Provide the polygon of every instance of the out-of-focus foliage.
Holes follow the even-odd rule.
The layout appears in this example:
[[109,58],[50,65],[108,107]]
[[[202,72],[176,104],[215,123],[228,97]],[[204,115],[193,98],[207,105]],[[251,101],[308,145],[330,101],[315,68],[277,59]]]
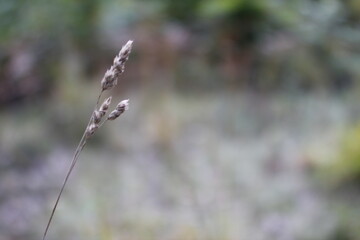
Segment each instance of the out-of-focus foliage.
[[266,12],[267,10],[266,1],[262,1],[238,0],[226,0],[222,1],[216,0],[210,0],[208,1],[204,1],[203,0],[199,13],[205,17],[215,17],[221,15],[228,15],[235,11],[239,11],[239,10],[245,13],[248,13],[248,15],[255,15],[252,13],[256,11],[261,12]]
[[34,38],[44,37],[45,36],[54,38],[60,41],[65,40],[68,34],[75,38],[83,38],[83,43],[91,37],[89,33],[93,30],[96,13],[100,1],[94,0],[85,1],[85,0],[74,1],[68,0],[57,0],[53,1],[37,0],[31,1],[15,0],[13,1],[1,1],[0,5],[1,33],[0,38],[3,45],[7,41],[18,39],[23,39],[34,40]]
[[202,2],[207,2],[203,0],[186,0],[180,1],[164,0],[160,0],[160,1],[165,6],[163,7],[164,11],[169,18],[173,19],[190,23],[193,21],[196,21],[196,19],[199,7]]
[[340,141],[338,153],[334,157],[331,162],[330,168],[326,168],[328,178],[339,183],[353,182],[351,181],[360,182],[360,150],[359,146],[360,138],[360,125],[356,125],[345,132]]
[[[52,231],[54,239],[239,239],[280,239],[335,240],[360,239],[359,191],[345,189],[359,183],[345,181],[360,177],[360,126],[348,127],[349,122],[359,121],[360,53],[360,2],[355,0],[108,0],[2,0],[0,7],[0,240],[38,239],[68,162],[93,106],[94,97],[99,89],[100,80],[119,49],[129,39],[134,40],[134,48],[113,99],[131,98],[131,108],[120,122],[107,126],[87,145],[78,171],[61,204],[62,208]],[[333,159],[335,164],[324,171],[327,179],[339,181],[341,193],[319,189],[319,180],[311,177],[316,166],[328,166]],[[307,148],[324,157],[317,163]],[[344,129],[349,129],[337,144],[338,135]]]
[[[293,0],[289,1],[275,0],[211,0],[181,1],[159,0],[151,2],[139,0],[131,1],[117,1],[81,0],[77,1],[61,0],[49,1],[40,0],[28,1],[16,0],[0,2],[0,40],[3,58],[13,58],[9,48],[18,48],[19,43],[25,47],[35,51],[39,58],[56,59],[69,52],[76,51],[80,56],[85,74],[93,74],[103,59],[98,56],[106,56],[109,49],[118,49],[119,40],[132,35],[141,46],[143,42],[154,42],[151,46],[144,45],[138,48],[139,57],[152,48],[157,49],[157,55],[165,57],[164,61],[171,64],[171,71],[181,77],[190,81],[179,81],[176,77],[172,80],[176,87],[183,89],[251,88],[265,90],[315,90],[332,89],[337,91],[357,85],[360,74],[358,66],[360,62],[360,32],[357,27],[359,23],[359,5],[357,1],[321,0]],[[36,69],[36,75],[42,79],[45,69]],[[49,46],[41,51],[35,49],[40,41],[42,46]],[[158,76],[146,76],[157,80]],[[39,65],[35,60],[34,67]],[[60,55],[55,49],[62,51]],[[148,33],[140,29],[147,29]],[[141,32],[146,35],[137,35]]]

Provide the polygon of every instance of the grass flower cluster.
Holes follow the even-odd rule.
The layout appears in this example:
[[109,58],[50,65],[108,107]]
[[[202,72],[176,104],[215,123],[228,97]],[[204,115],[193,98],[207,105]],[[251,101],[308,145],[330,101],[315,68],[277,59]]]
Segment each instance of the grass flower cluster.
[[105,123],[109,120],[112,121],[118,118],[122,114],[129,108],[129,100],[127,99],[119,102],[115,109],[105,118],[111,103],[112,97],[108,97],[99,107],[99,105],[103,92],[110,90],[117,85],[120,75],[124,72],[125,66],[126,61],[127,61],[131,51],[133,42],[130,39],[122,48],[119,53],[115,58],[111,67],[106,72],[101,82],[101,90],[98,97],[94,110],[86,127],[83,135],[75,151],[72,161],[61,188],[53,208],[49,219],[43,236],[43,240],[45,240],[48,231],[51,223],[58,204],[66,184],[77,161],[81,152],[85,146],[89,138],[94,135],[97,130]]

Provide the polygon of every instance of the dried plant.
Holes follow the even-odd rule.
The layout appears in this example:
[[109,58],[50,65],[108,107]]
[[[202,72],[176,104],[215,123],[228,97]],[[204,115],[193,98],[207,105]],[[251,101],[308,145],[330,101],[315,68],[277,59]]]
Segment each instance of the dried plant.
[[124,71],[125,66],[125,62],[127,61],[132,48],[133,41],[129,40],[122,48],[119,53],[115,58],[111,67],[106,72],[101,82],[101,90],[99,95],[93,112],[88,123],[83,135],[76,149],[70,166],[63,183],[53,208],[45,230],[43,236],[43,240],[45,240],[48,231],[53,217],[62,194],[69,177],[77,161],[82,150],[86,144],[88,139],[108,120],[114,120],[120,116],[124,111],[128,110],[129,106],[129,100],[124,100],[119,103],[116,107],[108,116],[109,117],[104,118],[110,105],[112,98],[111,96],[104,101],[99,108],[99,103],[101,98],[104,91],[112,89],[117,83],[120,76]]

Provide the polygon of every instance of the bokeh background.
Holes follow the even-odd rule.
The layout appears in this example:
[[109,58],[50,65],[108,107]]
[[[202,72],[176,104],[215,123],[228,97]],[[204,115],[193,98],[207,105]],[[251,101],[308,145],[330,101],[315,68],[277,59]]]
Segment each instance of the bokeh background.
[[360,240],[360,1],[356,0],[128,0],[119,1],[113,0],[0,0],[0,240],[40,239],[74,151],[94,106],[102,77],[123,44],[130,39],[134,40],[134,48],[118,86],[112,92],[114,102],[130,98],[130,109],[116,121],[104,125],[89,142],[83,152],[61,200],[47,239],[156,240]]

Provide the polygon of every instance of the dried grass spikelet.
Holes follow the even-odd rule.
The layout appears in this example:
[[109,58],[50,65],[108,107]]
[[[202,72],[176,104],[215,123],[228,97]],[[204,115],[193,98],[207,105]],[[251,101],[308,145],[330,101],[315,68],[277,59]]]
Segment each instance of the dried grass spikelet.
[[111,96],[105,100],[101,106],[100,105],[99,111],[103,117],[105,115],[111,103],[112,98]]
[[99,127],[99,125],[95,123],[93,123],[89,125],[86,130],[86,137],[88,138],[94,134],[95,132]]
[[110,105],[112,97],[110,95],[110,97],[106,99],[100,107],[99,110],[95,110],[93,113],[93,121],[95,124],[99,124],[100,123],[102,119],[105,115]]
[[119,117],[122,113],[129,109],[129,99],[127,99],[122,101],[116,106],[115,110],[112,111],[109,115],[107,119],[110,120],[114,120]]
[[133,41],[129,40],[122,48],[117,56],[116,56],[110,69],[107,70],[101,82],[102,90],[103,91],[113,88],[117,83],[119,76],[124,72],[125,66],[125,62],[127,61],[132,48],[132,45]]
[[103,91],[108,90],[114,87],[117,83],[119,77],[124,71],[125,66],[125,62],[127,61],[132,48],[133,41],[130,40],[123,46],[119,53],[115,58],[112,65],[109,70],[107,70],[101,82],[101,90],[94,108],[95,109],[92,114],[90,118],[86,128],[80,141],[76,149],[70,166],[62,185],[54,205],[45,229],[44,234],[42,239],[45,240],[54,215],[61,197],[66,185],[69,178],[79,158],[79,156],[86,144],[88,139],[95,133],[97,129],[101,127],[107,120],[113,120],[119,117],[124,111],[128,110],[128,104],[129,100],[124,100],[119,103],[115,109],[115,110],[110,113],[108,117],[103,120],[109,108],[111,101],[111,97],[107,98],[102,104],[98,109],[98,107]]

